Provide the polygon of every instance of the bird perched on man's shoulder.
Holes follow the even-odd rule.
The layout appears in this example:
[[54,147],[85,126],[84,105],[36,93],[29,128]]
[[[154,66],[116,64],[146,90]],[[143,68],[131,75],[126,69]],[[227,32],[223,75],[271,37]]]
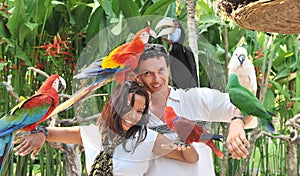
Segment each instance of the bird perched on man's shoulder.
[[179,88],[183,88],[183,89],[187,88],[198,87],[198,80],[196,63],[194,55],[190,47],[188,46],[184,46],[185,36],[185,32],[179,22],[174,19],[166,17],[159,21],[154,29],[156,30],[162,27],[166,27],[157,35],[157,38],[168,34],[168,39],[164,38],[171,44],[170,48],[169,53],[171,57],[170,60],[170,67],[173,86]]
[[76,79],[80,79],[97,78],[94,82],[88,86],[83,88],[78,91],[69,99],[63,103],[58,106],[49,116],[53,116],[58,113],[69,108],[83,99],[88,95],[97,89],[112,81],[112,80],[116,80],[120,85],[124,84],[125,80],[129,79],[131,74],[133,74],[133,70],[137,67],[139,58],[143,52],[145,47],[149,40],[150,36],[156,37],[155,32],[149,27],[147,27],[137,32],[131,42],[122,45],[117,47],[106,56],[96,60],[91,64],[79,73],[72,78]]

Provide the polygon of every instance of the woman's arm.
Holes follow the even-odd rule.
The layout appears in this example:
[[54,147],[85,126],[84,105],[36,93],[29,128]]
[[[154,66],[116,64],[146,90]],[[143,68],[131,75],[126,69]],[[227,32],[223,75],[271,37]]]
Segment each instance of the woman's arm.
[[48,135],[49,135],[46,139],[46,141],[53,142],[59,142],[69,144],[82,144],[82,139],[80,133],[80,128],[79,126],[75,126],[73,127],[47,127],[48,131]]
[[[175,159],[181,161],[190,163],[194,163],[198,161],[199,160],[199,156],[197,152],[193,146],[191,145],[190,147],[186,148],[185,147],[181,148],[173,145],[171,145],[175,142],[166,137],[159,133],[154,144],[153,151],[155,153],[163,156],[168,158]],[[165,145],[170,146],[168,149],[163,146],[167,146]]]
[[47,139],[44,133],[40,132],[35,134],[31,134],[20,138],[14,141],[13,140],[13,144],[19,144],[13,150],[15,151],[15,155],[25,156],[31,153],[31,159],[34,159],[36,155],[41,149],[45,142],[45,141],[54,142],[58,142],[72,144],[82,144],[82,141],[80,133],[80,127],[74,126],[76,127],[47,127],[48,131],[48,135]]

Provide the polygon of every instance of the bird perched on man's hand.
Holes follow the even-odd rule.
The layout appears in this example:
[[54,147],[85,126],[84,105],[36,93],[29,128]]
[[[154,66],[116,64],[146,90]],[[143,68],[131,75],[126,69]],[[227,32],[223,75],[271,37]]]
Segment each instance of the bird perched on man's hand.
[[8,154],[11,148],[11,145],[15,135],[15,132],[22,129],[26,131],[30,131],[35,130],[38,124],[42,122],[48,118],[50,113],[56,108],[59,103],[59,97],[58,92],[62,87],[66,88],[66,83],[64,79],[57,74],[55,74],[46,79],[45,81],[36,93],[32,96],[24,100],[11,109],[8,113],[1,117],[0,122],[0,174]]
[[272,117],[276,115],[266,110],[262,104],[260,102],[255,95],[246,88],[242,86],[239,82],[238,76],[235,74],[230,74],[229,76],[228,83],[226,89],[229,95],[231,101],[233,105],[235,105],[241,112],[243,116],[248,116],[252,115],[258,117],[263,126],[265,126],[272,132],[276,131],[272,121]]
[[[256,96],[257,90],[257,83],[256,74],[254,66],[249,59],[247,50],[243,47],[238,46],[233,53],[228,65],[228,76],[231,74],[237,74],[240,84],[249,90]],[[252,117],[248,117],[251,119],[245,128],[252,128],[257,127],[258,122],[256,117],[250,116]]]
[[166,17],[157,23],[155,30],[156,30],[162,27],[167,27],[163,29],[157,36],[157,38],[168,34],[168,39],[164,38],[171,44],[170,48],[169,53],[171,57],[170,60],[170,67],[173,86],[179,88],[184,88],[182,89],[196,87],[198,86],[197,68],[194,54],[189,46],[184,46],[185,34],[184,30],[178,21],[168,17]]
[[130,74],[134,74],[133,70],[137,67],[139,58],[143,52],[145,47],[148,42],[150,36],[156,37],[155,33],[150,27],[146,27],[136,33],[132,41],[117,47],[106,56],[95,61],[82,71],[73,77],[75,79],[83,79],[92,78],[96,77],[96,81],[88,86],[83,88],[76,93],[69,99],[60,105],[54,110],[50,116],[53,116],[58,113],[68,108],[69,108],[83,99],[92,92],[110,82],[115,79],[118,83],[122,85],[125,81],[125,80],[129,79]]
[[196,123],[184,117],[178,116],[175,112],[173,108],[169,106],[165,106],[165,117],[167,126],[174,132],[177,133],[180,138],[181,141],[189,145],[194,142],[202,142],[209,146],[212,150],[219,158],[223,158],[223,153],[216,147],[213,141],[213,140],[222,141],[223,136],[222,135],[207,133],[202,127]]

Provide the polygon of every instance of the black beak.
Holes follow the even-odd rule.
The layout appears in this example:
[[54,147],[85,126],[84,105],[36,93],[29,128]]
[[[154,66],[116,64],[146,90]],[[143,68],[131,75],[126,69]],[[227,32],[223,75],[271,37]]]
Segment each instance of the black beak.
[[239,56],[238,55],[238,59],[241,64],[242,65],[245,60],[245,58],[246,58],[244,54],[243,54]]

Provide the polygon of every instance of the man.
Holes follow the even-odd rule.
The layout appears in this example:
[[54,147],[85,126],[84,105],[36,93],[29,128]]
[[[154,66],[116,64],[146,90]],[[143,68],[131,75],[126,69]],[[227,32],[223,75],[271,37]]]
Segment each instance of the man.
[[[146,46],[143,54],[141,55],[136,72],[140,76],[136,79],[143,84],[151,93],[151,109],[152,115],[148,124],[149,127],[160,127],[152,129],[158,129],[159,133],[161,129],[165,129],[164,109],[165,105],[172,106],[178,116],[183,116],[194,121],[226,121],[228,122],[233,119],[230,126],[229,136],[227,138],[227,145],[229,150],[234,158],[246,157],[248,152],[245,146],[250,146],[245,136],[243,119],[235,118],[241,116],[240,112],[231,104],[227,93],[222,93],[216,90],[206,88],[176,89],[168,86],[169,74],[169,57],[164,49],[161,45],[154,44],[150,44]],[[183,172],[186,175],[215,175],[213,165],[212,154],[210,148],[202,143],[193,143],[199,154],[199,161],[194,164],[189,164],[176,161],[165,158],[161,158],[152,160],[152,165],[149,169],[149,175],[182,175]],[[167,134],[165,135],[171,139],[173,139],[177,136],[173,134]]]
[[[250,145],[246,138],[244,130],[244,119],[239,118],[242,114],[231,104],[227,93],[221,93],[220,91],[206,88],[194,88],[185,90],[181,89],[175,89],[168,86],[169,72],[169,57],[162,45],[152,44],[148,44],[144,52],[141,56],[136,72],[138,75],[137,81],[144,85],[151,93],[151,117],[147,126],[154,129],[172,139],[176,139],[176,134],[170,133],[166,126],[164,116],[164,108],[166,105],[171,106],[179,116],[183,116],[194,121],[219,121],[230,122],[229,133],[226,144],[233,157],[238,159],[247,157],[248,153],[247,148]],[[212,157],[212,153],[209,147],[201,143],[193,143],[193,145],[199,153],[199,161],[193,164],[173,160],[158,156],[152,159],[147,175],[157,176],[169,174],[173,176],[185,174],[186,175],[215,175]],[[26,142],[28,145],[23,148],[21,147],[17,148],[18,154],[23,155],[29,154],[32,150],[35,155],[42,144],[33,147],[28,141],[23,139],[22,143]],[[55,136],[59,134],[52,127],[49,131],[49,141],[55,141]],[[83,144],[85,143],[87,136],[83,136],[77,129],[76,134],[81,136]],[[204,122],[204,127],[209,131],[209,127]],[[245,117],[246,125],[249,120]]]

